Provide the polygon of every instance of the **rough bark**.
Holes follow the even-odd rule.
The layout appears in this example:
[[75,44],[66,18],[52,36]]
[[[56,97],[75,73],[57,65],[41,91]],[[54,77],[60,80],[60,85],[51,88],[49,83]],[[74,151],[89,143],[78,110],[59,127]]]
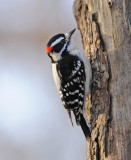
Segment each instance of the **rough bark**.
[[91,123],[91,139],[87,143],[87,160],[127,160],[131,159],[131,108],[130,110],[131,98],[129,102],[129,99],[131,86],[130,82],[131,76],[130,77],[131,65],[130,59],[131,47],[131,1],[127,0],[75,0],[73,8],[78,27],[81,33],[82,38],[83,46],[87,55],[90,60],[92,68],[93,78],[97,79],[100,83],[103,88],[99,88],[93,84],[91,94],[87,99],[86,112],[87,116]]

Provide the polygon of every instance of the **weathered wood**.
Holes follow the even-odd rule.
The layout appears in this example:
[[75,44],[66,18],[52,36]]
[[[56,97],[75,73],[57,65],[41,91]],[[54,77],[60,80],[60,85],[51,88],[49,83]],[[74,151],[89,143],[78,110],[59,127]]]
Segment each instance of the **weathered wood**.
[[82,37],[83,46],[87,55],[91,62],[92,67],[93,77],[99,81],[103,87],[102,89],[98,88],[99,87],[93,85],[91,95],[87,98],[86,113],[91,122],[92,130],[91,139],[87,143],[87,160],[127,160],[131,159],[131,109],[130,107],[131,103],[131,99],[129,99],[131,86],[131,64],[130,60],[131,46],[131,1],[127,0],[75,0],[73,8],[75,17]]

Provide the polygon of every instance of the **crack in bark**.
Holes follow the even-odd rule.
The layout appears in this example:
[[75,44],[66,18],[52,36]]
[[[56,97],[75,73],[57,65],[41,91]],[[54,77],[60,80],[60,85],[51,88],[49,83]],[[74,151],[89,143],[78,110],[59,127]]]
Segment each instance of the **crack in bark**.
[[100,160],[100,156],[101,158],[100,154],[100,150],[98,136],[95,140],[97,144],[97,160]]
[[[108,71],[109,75],[109,77],[107,81],[107,90],[109,94],[110,92],[109,99],[110,97],[109,101],[110,99],[109,104],[109,114],[108,112],[109,117],[107,121],[106,129],[105,136],[105,157],[108,157],[109,153],[110,155],[109,150],[111,151],[112,149],[111,148],[111,144],[108,143],[112,143],[107,140],[108,138],[109,140],[109,129],[111,129],[111,125],[112,115],[112,102],[111,87],[111,77],[112,79],[111,71],[111,67],[110,62],[107,54]],[[109,148],[110,146],[110,150]]]
[[98,33],[99,33],[100,43],[101,41],[100,45],[101,43],[101,48],[102,52],[105,52],[106,50],[104,43],[104,41],[101,34],[100,27],[97,21],[98,17],[98,13],[96,12],[97,13],[93,13],[92,16],[92,22],[93,20],[96,24]]

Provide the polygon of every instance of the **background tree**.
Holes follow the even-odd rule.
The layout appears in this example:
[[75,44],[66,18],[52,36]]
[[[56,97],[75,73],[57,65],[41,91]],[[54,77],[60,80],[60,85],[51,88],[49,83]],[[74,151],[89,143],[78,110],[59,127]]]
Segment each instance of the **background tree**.
[[131,156],[131,111],[130,107],[131,99],[129,99],[130,93],[131,64],[130,60],[131,46],[131,1],[127,0],[75,0],[73,9],[76,20],[78,25],[78,29],[80,30],[85,51],[91,62],[93,74],[93,78],[100,82],[100,84],[104,87],[100,89],[99,87],[93,85],[91,94],[88,99],[87,103],[86,108],[87,117],[90,119],[92,127],[92,134],[91,139],[87,141],[87,160],[129,160]]

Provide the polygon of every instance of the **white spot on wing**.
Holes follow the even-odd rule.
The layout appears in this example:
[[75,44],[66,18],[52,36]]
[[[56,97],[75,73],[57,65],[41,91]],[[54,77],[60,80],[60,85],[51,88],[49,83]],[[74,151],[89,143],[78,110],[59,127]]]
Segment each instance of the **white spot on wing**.
[[78,102],[78,99],[73,100],[75,101],[69,101],[70,104],[74,104],[74,103]]
[[78,104],[83,105],[83,102],[81,101],[78,102],[80,103]]
[[78,95],[83,98],[84,98],[84,95],[81,93]]
[[74,82],[77,82],[77,79],[73,79]]
[[70,86],[69,82],[68,84],[67,82],[67,86]]
[[70,82],[71,85],[73,85],[73,82]]
[[81,85],[78,86],[83,90],[84,90],[83,86]]
[[76,95],[74,94],[79,93],[79,90],[77,90],[73,92],[69,92],[70,95]]
[[68,92],[67,94],[66,92],[66,96],[69,96]]

